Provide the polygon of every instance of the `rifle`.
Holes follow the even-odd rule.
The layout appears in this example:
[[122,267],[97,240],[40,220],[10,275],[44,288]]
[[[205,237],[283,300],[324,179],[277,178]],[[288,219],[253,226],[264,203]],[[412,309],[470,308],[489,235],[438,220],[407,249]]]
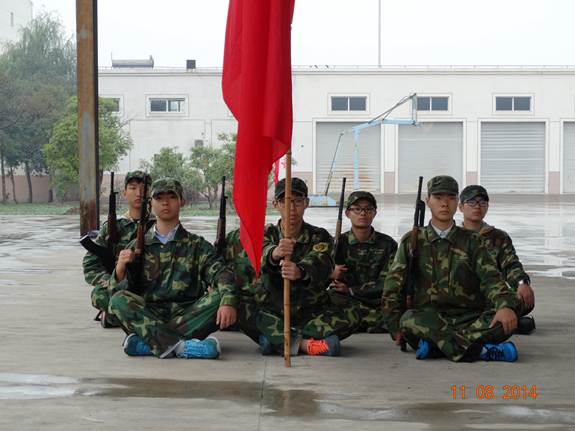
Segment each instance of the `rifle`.
[[339,238],[341,234],[342,226],[342,216],[344,204],[345,192],[346,178],[344,177],[342,181],[342,188],[340,200],[339,204],[339,208],[338,217],[336,225],[336,230],[334,240],[334,254],[333,256],[335,260],[338,254],[339,246]]
[[89,237],[89,235],[84,236],[80,241],[83,247],[89,252],[95,255],[102,260],[107,272],[111,274],[115,268],[118,236],[116,214],[116,196],[117,192],[114,191],[114,172],[111,172],[111,177],[109,201],[109,210],[107,222],[107,234],[105,238],[106,247],[100,246],[93,242]]
[[225,195],[225,175],[222,178],[222,187],[220,203],[220,212],[218,222],[216,239],[214,245],[218,254],[223,256],[225,244],[226,226],[226,201],[227,197]]
[[134,282],[131,291],[139,296],[142,292],[141,279],[143,273],[144,255],[144,248],[146,229],[149,215],[148,208],[149,201],[148,190],[148,184],[151,183],[149,175],[144,174],[143,181],[143,187],[141,211],[137,231],[137,236],[134,261],[128,264],[127,268],[133,275]]
[[[415,268],[417,264],[417,244],[419,227],[423,227],[425,214],[425,205],[421,198],[423,177],[420,175],[419,180],[418,193],[415,206],[414,222],[411,239],[409,258],[408,275],[406,289],[406,309],[412,309],[412,297],[414,292],[415,274]],[[406,352],[406,342],[402,337],[401,346],[401,350]]]

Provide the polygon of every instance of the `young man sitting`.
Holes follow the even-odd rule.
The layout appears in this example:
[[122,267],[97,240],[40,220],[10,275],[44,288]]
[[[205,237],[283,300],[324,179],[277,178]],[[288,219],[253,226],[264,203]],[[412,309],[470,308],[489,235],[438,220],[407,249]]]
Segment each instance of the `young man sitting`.
[[[186,358],[217,358],[220,353],[219,343],[214,337],[207,338],[211,333],[235,323],[237,302],[235,277],[211,244],[202,238],[186,231],[179,222],[179,209],[185,205],[181,184],[173,179],[166,178],[154,182],[151,187],[151,207],[157,217],[157,223],[146,233],[143,253],[140,257],[142,272],[136,274],[136,268],[129,266],[135,259],[136,240],[129,244],[126,250],[122,251],[108,288],[111,297],[109,311],[115,315],[128,335],[124,343],[124,352],[131,356],[155,355],[160,358],[174,356]],[[204,289],[208,284],[212,289],[208,292]]]
[[484,220],[489,208],[489,197],[485,188],[478,185],[470,185],[463,190],[460,197],[459,209],[463,214],[463,227],[478,233],[486,239],[490,251],[497,261],[499,270],[509,287],[510,293],[515,302],[515,310],[518,320],[517,334],[528,335],[536,330],[534,318],[527,315],[534,309],[534,293],[530,285],[530,278],[525,271],[517,255],[511,239],[506,232],[489,225]]
[[[238,329],[246,334],[259,345],[263,355],[270,354],[273,350],[283,355],[284,347],[284,301],[283,296],[285,279],[290,280],[290,354],[294,356],[300,351],[312,355],[340,356],[340,340],[352,334],[361,324],[361,312],[356,305],[337,306],[331,302],[325,288],[325,281],[334,270],[333,249],[333,239],[326,230],[304,222],[304,214],[309,204],[307,185],[300,178],[293,178],[291,182],[292,197],[290,202],[285,200],[285,180],[276,182],[273,205],[281,214],[281,220],[277,225],[269,224],[265,229],[262,257],[262,265],[260,277],[257,283],[258,289],[253,298],[243,297],[238,312]],[[290,222],[290,237],[284,237],[284,228]],[[290,209],[286,218],[285,214],[286,205]],[[284,260],[285,256],[291,256],[291,261]]]

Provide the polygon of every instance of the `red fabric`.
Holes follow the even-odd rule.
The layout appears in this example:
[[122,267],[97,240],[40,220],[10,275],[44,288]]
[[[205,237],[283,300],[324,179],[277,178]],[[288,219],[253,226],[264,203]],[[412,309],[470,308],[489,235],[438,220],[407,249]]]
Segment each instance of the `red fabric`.
[[233,197],[235,207],[241,221],[241,241],[258,275],[260,266],[267,199],[268,176],[274,162],[288,151],[291,144],[293,116],[292,109],[291,60],[291,23],[293,15],[294,0],[230,0],[226,33],[222,85],[224,100],[238,122]]

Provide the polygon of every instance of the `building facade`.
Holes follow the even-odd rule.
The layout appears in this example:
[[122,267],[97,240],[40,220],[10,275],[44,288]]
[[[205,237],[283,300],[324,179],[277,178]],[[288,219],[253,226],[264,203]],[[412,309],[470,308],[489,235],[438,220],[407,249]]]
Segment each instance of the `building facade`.
[[31,0],[0,0],[0,55],[3,51],[3,45],[7,42],[17,41],[19,38],[18,29],[25,26],[32,20],[33,6]]
[[[418,126],[388,124],[367,128],[359,135],[359,187],[378,193],[405,193],[415,191],[419,175],[427,179],[438,174],[450,174],[463,185],[480,183],[494,193],[575,193],[575,67],[495,67],[322,68],[293,69],[294,121],[292,151],[297,163],[292,172],[307,181],[314,194],[323,194],[340,133],[356,125],[368,122],[395,105],[402,97],[415,92],[418,97]],[[176,147],[185,154],[195,145],[220,146],[216,135],[236,131],[237,123],[223,101],[221,89],[222,69],[101,69],[99,86],[101,96],[116,99],[120,114],[130,120],[128,127],[135,147],[121,163],[121,173],[137,168],[141,159],[149,160],[164,146]],[[339,190],[342,177],[353,178],[354,144],[352,135],[344,135],[336,163],[330,190]],[[411,119],[410,101],[392,112],[388,119]]]

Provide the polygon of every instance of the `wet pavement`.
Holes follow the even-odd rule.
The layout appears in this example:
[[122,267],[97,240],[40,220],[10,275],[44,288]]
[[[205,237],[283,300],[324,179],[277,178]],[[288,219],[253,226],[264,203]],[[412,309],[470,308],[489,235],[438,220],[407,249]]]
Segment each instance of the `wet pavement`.
[[[416,361],[412,352],[401,353],[387,335],[357,334],[342,342],[341,358],[296,356],[290,369],[279,356],[261,356],[257,345],[238,332],[218,332],[223,354],[218,360],[164,360],[126,357],[121,348],[123,337],[121,329],[103,329],[91,319],[96,315],[89,301],[90,288],[84,282],[80,263],[84,253],[79,243],[79,216],[0,216],[0,318],[4,329],[0,354],[0,430],[156,429],[255,430],[327,429],[331,430],[528,429],[575,430],[575,346],[573,306],[575,299],[575,196],[492,196],[487,222],[509,232],[525,268],[531,274],[536,295],[536,332],[530,336],[512,336],[520,357],[516,363],[491,363],[455,364],[446,360]],[[413,199],[409,197],[383,196],[374,226],[398,240],[412,225]],[[182,220],[185,228],[214,240],[217,221],[215,217],[190,217]],[[310,208],[306,213],[306,221],[335,231],[336,208]],[[240,225],[236,218],[227,217],[228,231]]]

